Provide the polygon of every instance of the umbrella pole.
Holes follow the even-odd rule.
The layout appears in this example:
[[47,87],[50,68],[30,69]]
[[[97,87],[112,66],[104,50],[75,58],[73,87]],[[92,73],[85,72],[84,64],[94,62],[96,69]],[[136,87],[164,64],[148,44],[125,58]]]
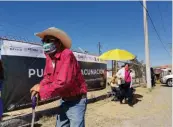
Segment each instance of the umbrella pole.
[[112,77],[113,75],[114,65],[114,61],[112,59]]
[[117,73],[117,62],[116,60],[114,64],[115,68],[115,73]]

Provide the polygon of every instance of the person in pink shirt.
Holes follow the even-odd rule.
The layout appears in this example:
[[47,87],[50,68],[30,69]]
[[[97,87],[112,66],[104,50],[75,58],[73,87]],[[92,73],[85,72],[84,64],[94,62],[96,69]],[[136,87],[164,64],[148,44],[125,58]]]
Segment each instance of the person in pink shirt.
[[129,68],[129,64],[127,62],[124,67],[125,68],[123,68],[116,73],[117,77],[121,79],[121,86],[120,84],[121,94],[122,92],[120,99],[120,103],[122,103],[122,101],[124,98],[128,98],[128,102],[129,106],[132,106],[132,88],[131,90],[132,84],[132,78],[133,76]]
[[85,127],[85,115],[87,104],[87,86],[81,71],[79,64],[70,48],[71,48],[71,41],[67,34],[63,31],[59,29],[52,27],[40,33],[38,33],[35,35],[41,38],[43,43],[43,47],[46,57],[46,65],[44,71],[44,76],[41,82],[32,87],[30,91],[31,93],[31,97],[36,96],[34,95],[39,95],[41,100],[44,100],[58,96],[62,97],[61,98],[60,103],[61,103],[60,107],[60,111],[57,116],[57,120],[56,127]]

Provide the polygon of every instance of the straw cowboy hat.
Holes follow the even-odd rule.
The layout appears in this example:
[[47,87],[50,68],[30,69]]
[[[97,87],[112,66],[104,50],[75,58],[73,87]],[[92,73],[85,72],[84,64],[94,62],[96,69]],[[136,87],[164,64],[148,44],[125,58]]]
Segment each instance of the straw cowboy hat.
[[65,47],[70,49],[71,47],[71,40],[69,36],[63,31],[59,29],[54,27],[51,27],[47,29],[42,32],[34,34],[37,36],[43,39],[46,35],[50,35],[55,37],[61,40],[62,43]]

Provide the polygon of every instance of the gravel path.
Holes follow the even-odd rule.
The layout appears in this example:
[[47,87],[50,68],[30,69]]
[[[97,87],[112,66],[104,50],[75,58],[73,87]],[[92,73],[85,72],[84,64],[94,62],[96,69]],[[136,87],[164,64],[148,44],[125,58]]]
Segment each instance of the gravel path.
[[[126,104],[119,104],[119,102],[113,102],[108,99],[104,100],[91,104],[88,105],[86,115],[86,127],[172,127],[172,88],[158,85],[158,86],[151,91],[150,93],[147,89],[143,88],[137,88],[136,95],[137,99],[136,104],[132,107],[130,107]],[[39,121],[42,125],[42,127],[54,127],[55,125],[55,117],[51,117],[53,118],[43,118]]]

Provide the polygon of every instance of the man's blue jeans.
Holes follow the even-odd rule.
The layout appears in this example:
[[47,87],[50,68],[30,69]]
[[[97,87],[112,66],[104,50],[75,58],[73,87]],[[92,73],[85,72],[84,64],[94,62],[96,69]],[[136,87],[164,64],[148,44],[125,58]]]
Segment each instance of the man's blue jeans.
[[60,100],[61,105],[60,108],[60,113],[58,113],[57,118],[56,127],[85,127],[85,115],[87,104],[87,98],[85,98],[75,101],[66,101]]

